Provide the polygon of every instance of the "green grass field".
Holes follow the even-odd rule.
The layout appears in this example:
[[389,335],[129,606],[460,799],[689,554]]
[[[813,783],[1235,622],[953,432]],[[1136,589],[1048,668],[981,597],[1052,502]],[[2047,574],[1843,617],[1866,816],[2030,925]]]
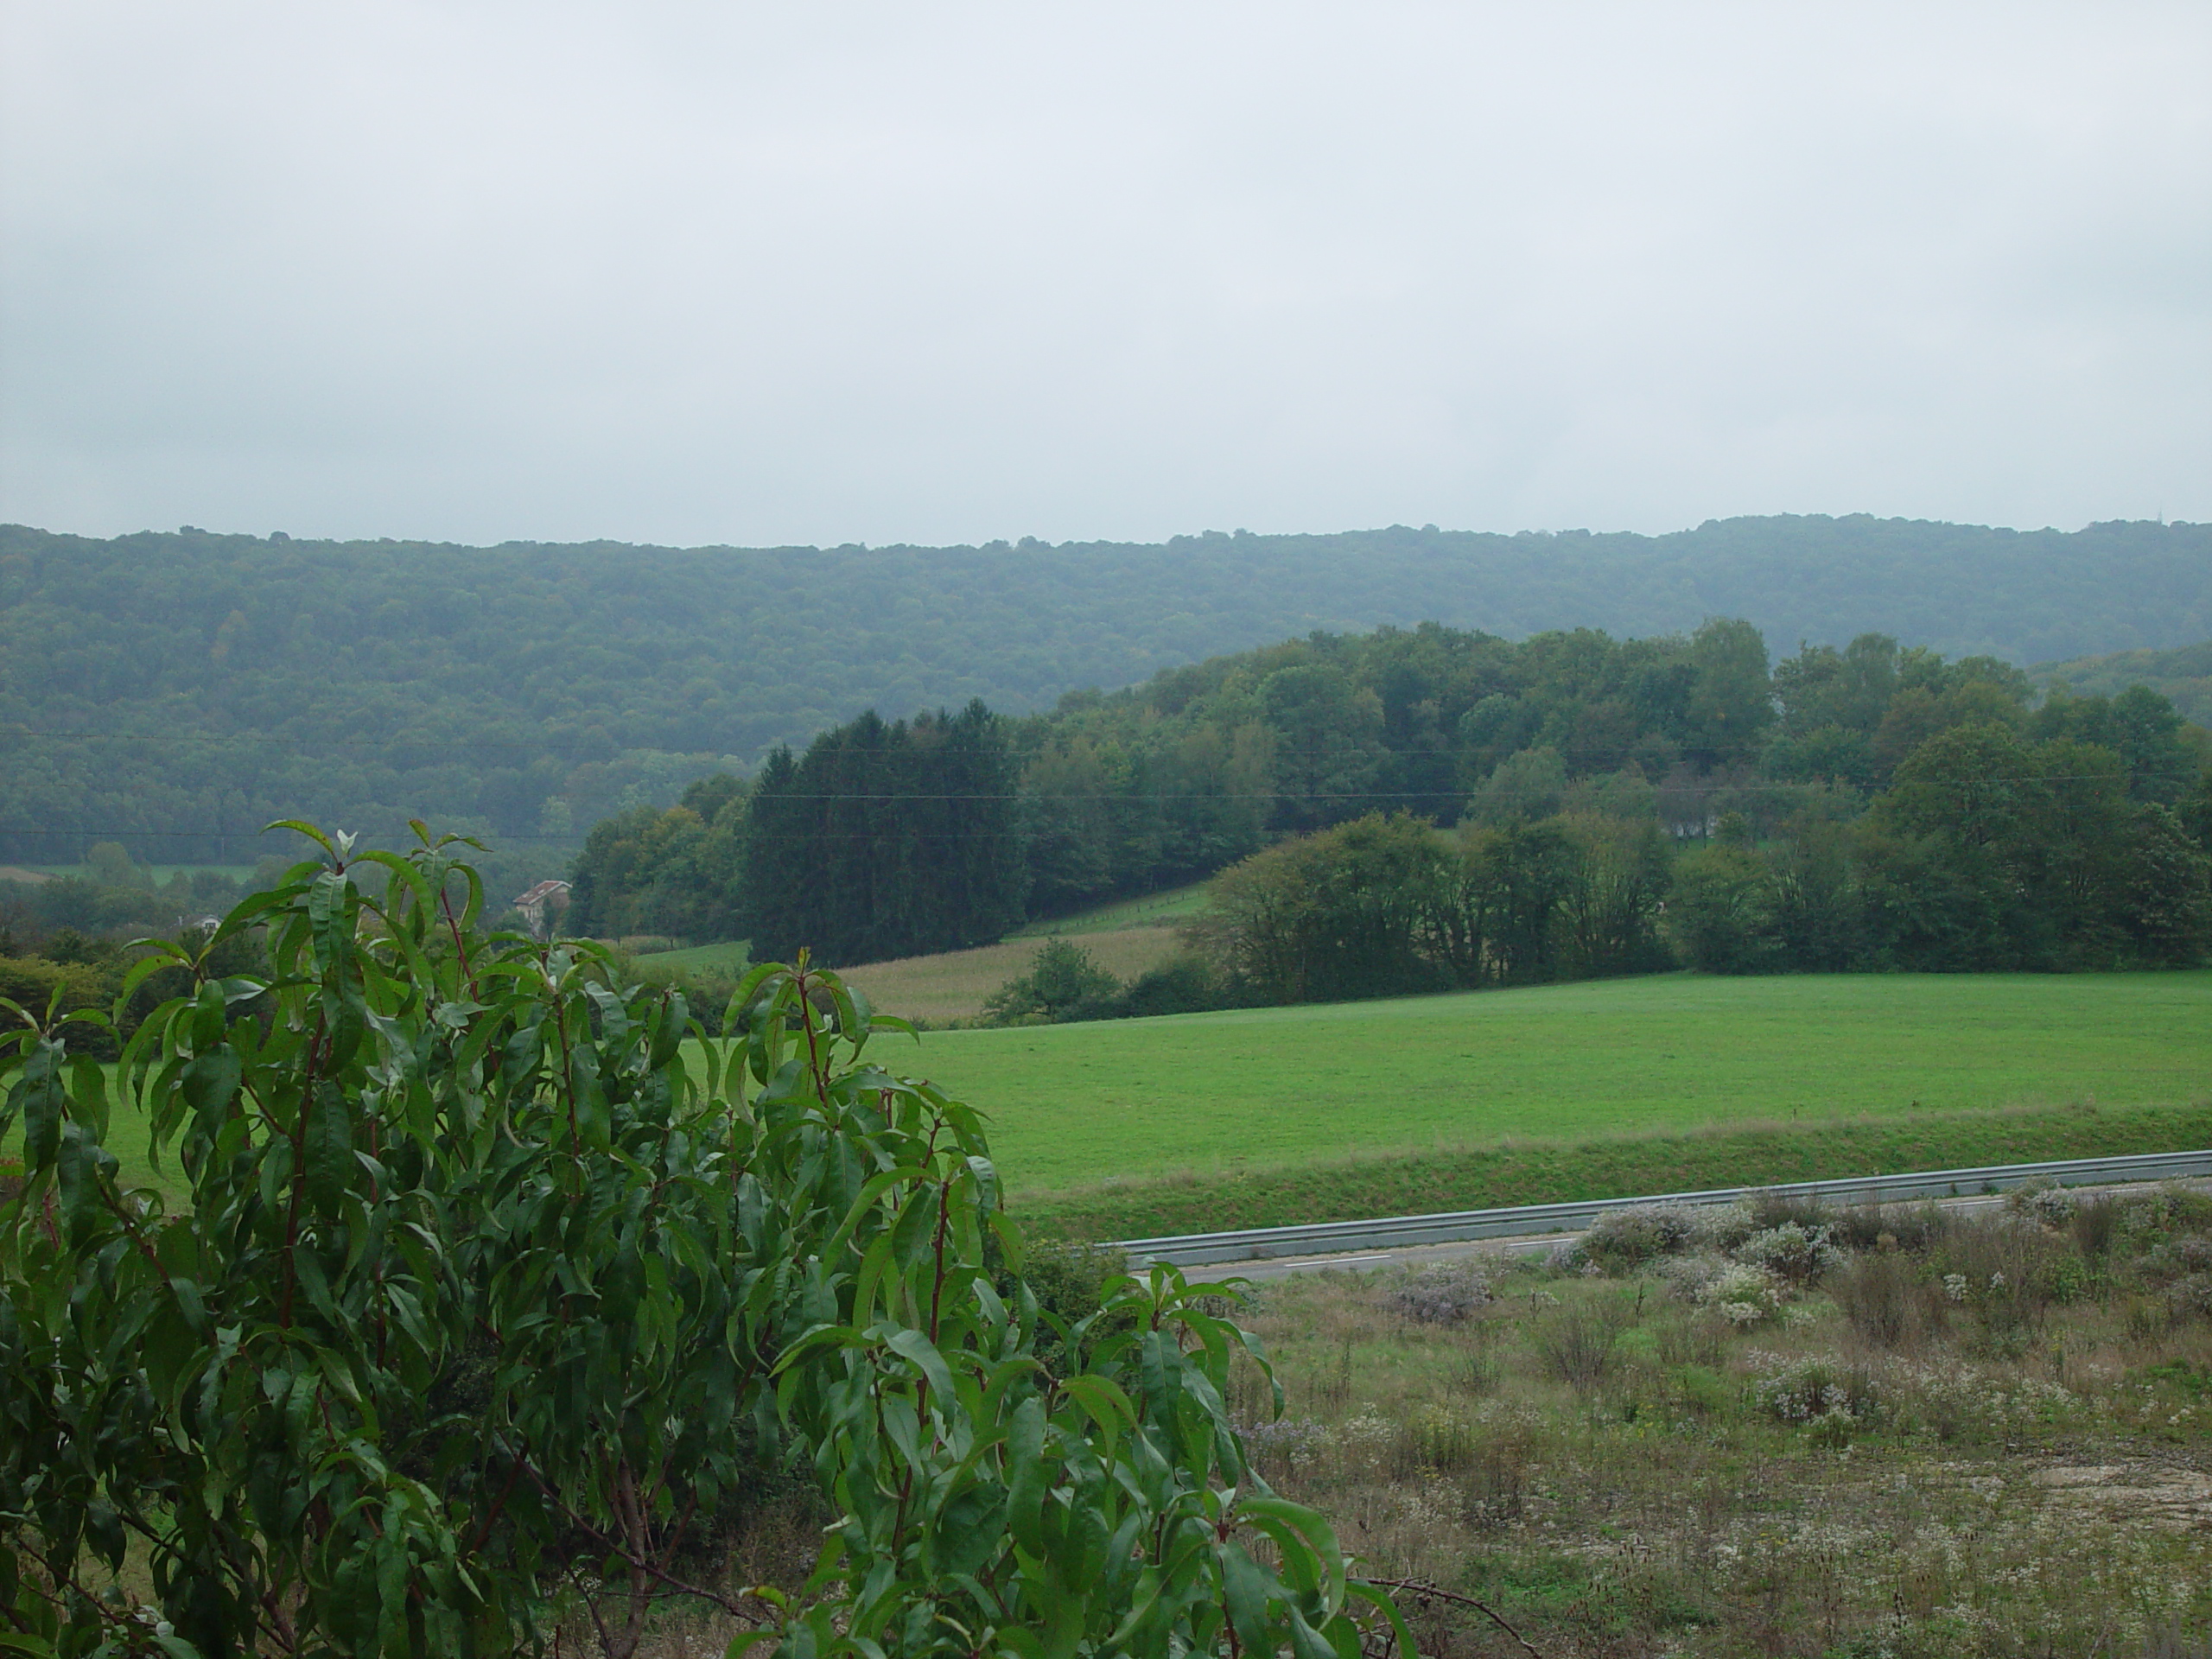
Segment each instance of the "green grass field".
[[[898,1071],[929,1077],[988,1114],[995,1153],[1018,1206],[1056,1231],[1121,1236],[1942,1166],[2206,1145],[2212,1133],[2212,970],[2160,975],[1711,977],[1684,975],[1429,998],[1055,1027],[929,1033],[919,1046],[890,1039],[871,1056]],[[146,1175],[143,1121],[119,1112],[112,1141],[130,1176]]]
[[2113,1108],[2196,1100],[2212,1092],[2212,971],[2158,975],[1719,977],[1675,976],[1365,1003],[1191,1015],[1150,1020],[932,1033],[886,1062],[927,1076],[989,1115],[995,1152],[1012,1190],[1038,1195],[1117,1179],[1220,1173],[1363,1156],[1489,1146],[1506,1137],[1554,1139],[1968,1110],[2091,1101]]
[[733,976],[739,975],[749,965],[749,941],[738,940],[723,942],[669,951],[655,951],[636,958],[641,965],[709,970]]

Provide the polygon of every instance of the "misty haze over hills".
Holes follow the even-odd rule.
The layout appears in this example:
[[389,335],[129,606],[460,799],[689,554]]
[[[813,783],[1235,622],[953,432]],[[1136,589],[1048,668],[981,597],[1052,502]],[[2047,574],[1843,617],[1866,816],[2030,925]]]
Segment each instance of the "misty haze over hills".
[[717,760],[743,765],[873,706],[889,717],[979,696],[1006,713],[1046,707],[1071,690],[1129,684],[1163,669],[1309,632],[1440,622],[1510,637],[1586,626],[1630,637],[1685,632],[1711,616],[1743,616],[1760,629],[1773,656],[1874,630],[1956,657],[1986,652],[2025,665],[2212,639],[2212,525],[2133,522],[2027,532],[1868,517],[1716,520],[1673,535],[1483,533],[1402,528],[1300,537],[1211,533],[1167,542],[772,550],[307,542],[185,531],[99,539],[0,528],[0,711],[9,756],[0,817],[9,857],[35,859],[60,830],[176,836],[179,856],[213,856],[207,836],[248,836],[270,817],[304,812],[366,827],[422,813],[510,836],[574,834],[616,804],[664,799]]

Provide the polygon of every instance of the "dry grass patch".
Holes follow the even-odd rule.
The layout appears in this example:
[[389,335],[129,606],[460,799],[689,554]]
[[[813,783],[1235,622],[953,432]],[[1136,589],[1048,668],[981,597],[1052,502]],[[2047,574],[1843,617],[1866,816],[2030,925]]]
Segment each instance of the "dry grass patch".
[[[1265,1473],[1287,1495],[1325,1509],[1377,1574],[1418,1578],[1491,1604],[1542,1654],[1627,1659],[2040,1655],[2174,1659],[2212,1651],[2212,1323],[2196,1306],[2190,1274],[2212,1227],[2212,1203],[2180,1194],[2090,1217],[2022,1210],[2003,1217],[1729,1215],[1684,1230],[1642,1259],[1493,1264],[1481,1287],[1420,1285],[1398,1274],[1321,1274],[1268,1284],[1245,1315],[1278,1360],[1287,1410],[1271,1421],[1255,1376],[1240,1382],[1236,1402]],[[1476,1656],[1519,1651],[1478,1617],[1438,1599],[1415,1611],[1423,1654]],[[1771,1267],[1791,1228],[1823,1234],[1837,1254],[1796,1281]],[[1625,1241],[1665,1238],[1664,1217],[1636,1217],[1618,1230]]]

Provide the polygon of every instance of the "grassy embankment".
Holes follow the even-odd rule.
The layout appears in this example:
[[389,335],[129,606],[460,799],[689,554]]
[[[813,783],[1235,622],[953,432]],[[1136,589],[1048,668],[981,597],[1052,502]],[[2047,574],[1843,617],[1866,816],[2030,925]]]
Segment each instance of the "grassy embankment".
[[1044,1230],[1080,1236],[1123,1236],[2204,1145],[2212,1142],[2212,972],[2168,975],[1720,979],[1680,976],[1461,995],[1073,1026],[938,1033],[886,1063],[927,1075],[989,1115],[995,1153],[1020,1211]]

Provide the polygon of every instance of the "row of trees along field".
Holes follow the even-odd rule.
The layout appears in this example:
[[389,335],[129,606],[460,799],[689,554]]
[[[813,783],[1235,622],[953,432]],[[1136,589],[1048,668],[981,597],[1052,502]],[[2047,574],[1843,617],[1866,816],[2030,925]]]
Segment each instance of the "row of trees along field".
[[504,849],[538,836],[566,859],[590,823],[639,804],[668,807],[690,781],[720,766],[748,770],[869,706],[896,714],[982,699],[1001,712],[1038,712],[1075,687],[1129,685],[1160,670],[1304,633],[1440,620],[1516,638],[1585,623],[1620,632],[1688,630],[1708,615],[1747,616],[1773,640],[1841,643],[1867,628],[2028,664],[2212,638],[2212,526],[2136,523],[2037,532],[1816,515],[1719,520],[1673,535],[1479,534],[1405,527],[1318,536],[1196,535],[1164,543],[753,549],[313,542],[190,531],[99,540],[0,524],[0,862],[65,863],[110,839],[156,862],[251,863],[265,823],[302,813],[397,845],[412,817],[490,837]]
[[[1210,876],[1283,840],[1383,813],[1527,837],[1531,825],[1605,823],[1605,845],[1630,844],[1655,906],[1677,879],[1672,845],[1740,841],[1713,855],[1723,866],[1788,855],[1897,881],[1904,865],[1874,849],[1878,824],[1897,846],[1921,847],[1937,827],[1916,801],[1954,773],[1973,799],[1986,774],[2024,803],[2020,843],[2066,840],[2036,871],[2065,869],[2073,915],[2107,902],[2120,846],[2170,844],[2173,806],[2199,791],[2210,738],[2140,687],[2114,697],[2037,696],[2024,672],[1989,657],[1955,660],[1870,634],[1841,649],[1808,645],[1770,671],[1764,641],[1747,622],[1716,620],[1687,636],[1622,641],[1589,629],[1514,642],[1437,626],[1311,637],[1161,674],[1122,693],[1071,695],[1050,715],[1004,719],[982,706],[887,724],[871,714],[823,735],[801,755],[777,751],[753,785],[727,774],[701,781],[674,810],[638,809],[598,824],[575,868],[572,925],[605,937],[751,938],[768,955],[809,944],[833,962],[884,959],[995,940],[1019,921]],[[2026,907],[2053,914],[2021,854],[1985,851],[1990,831],[1961,830],[1983,873],[2002,869]],[[2016,962],[2078,954],[2088,923],[2058,927],[2072,944],[2011,950]],[[1867,960],[1936,961],[1941,951],[1893,944],[1859,950]],[[1957,965],[2005,959],[1984,926]]]

